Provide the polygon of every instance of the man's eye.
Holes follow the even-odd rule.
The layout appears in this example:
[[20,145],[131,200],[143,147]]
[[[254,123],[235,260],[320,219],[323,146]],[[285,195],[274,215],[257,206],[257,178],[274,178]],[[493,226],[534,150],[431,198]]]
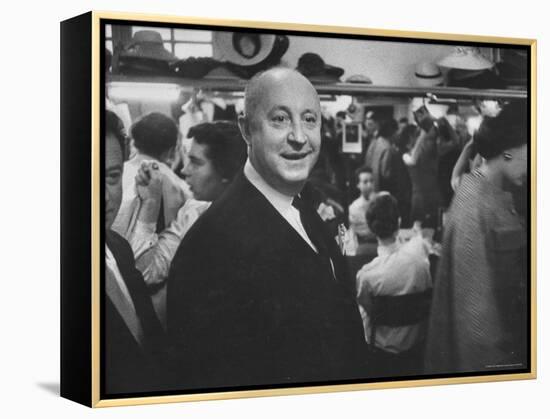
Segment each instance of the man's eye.
[[111,173],[107,174],[106,178],[108,183],[110,184],[114,184],[118,182],[120,180],[121,174],[117,172],[118,173]]
[[316,124],[317,122],[317,117],[314,115],[306,115],[304,119],[306,123],[311,124]]
[[273,122],[281,124],[289,121],[289,119],[287,115],[280,114],[272,116],[272,120]]

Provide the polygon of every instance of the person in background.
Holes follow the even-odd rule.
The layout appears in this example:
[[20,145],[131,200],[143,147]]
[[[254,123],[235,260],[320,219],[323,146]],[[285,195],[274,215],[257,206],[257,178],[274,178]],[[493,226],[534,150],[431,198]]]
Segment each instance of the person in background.
[[[135,178],[141,165],[145,161],[155,161],[162,177],[162,197],[160,201],[161,208],[157,222],[158,231],[162,230],[175,219],[178,211],[190,195],[187,184],[173,172],[170,167],[178,141],[178,128],[171,118],[161,113],[153,112],[144,116],[134,123],[131,129],[131,137],[137,152],[135,156],[124,164],[123,187],[122,203],[112,228],[128,240],[136,227],[136,219],[141,202],[137,197],[135,183]],[[137,258],[142,253],[143,249],[132,247]]]
[[125,150],[125,136],[121,120],[112,111],[106,111],[105,118],[105,273],[105,326],[104,330],[105,348],[105,392],[110,395],[153,391],[163,378],[163,374],[158,362],[163,347],[164,337],[161,326],[155,314],[146,285],[140,272],[136,268],[132,251],[125,239],[111,229],[114,220],[120,207],[122,196],[123,165]]
[[334,238],[330,236],[311,203],[306,182],[318,157],[321,140],[321,107],[316,90],[302,74],[287,68],[273,68],[256,75],[249,81],[245,91],[245,112],[239,119],[239,127],[248,147],[248,157],[243,170],[226,190],[197,221],[183,239],[173,260],[168,281],[168,332],[175,356],[173,367],[176,388],[206,388],[317,382],[366,377],[366,353],[360,316],[353,297],[346,292],[344,284],[348,279],[347,265]]
[[358,245],[356,254],[363,254],[367,247],[376,243],[376,238],[367,225],[366,216],[367,209],[372,198],[375,192],[372,170],[366,166],[362,166],[356,171],[357,187],[360,192],[359,196],[349,207],[349,224],[350,228],[356,236]]
[[[408,228],[412,227],[411,214],[412,186],[409,170],[403,161],[403,155],[410,150],[410,143],[411,133],[410,129],[416,130],[415,125],[407,125],[406,127],[402,127],[391,137],[392,151],[392,164],[395,181],[395,185],[392,194],[397,199],[399,211],[401,219],[401,228]],[[406,121],[406,118],[401,118],[401,122]]]
[[146,282],[152,288],[160,288],[153,297],[156,311],[164,326],[166,322],[166,302],[165,283],[173,257],[181,241],[191,226],[224,191],[245,163],[246,157],[246,145],[236,123],[225,121],[197,124],[189,130],[188,135],[191,140],[186,163],[182,171],[195,199],[188,199],[178,212],[176,219],[162,232],[156,233],[156,222],[158,218],[160,194],[152,201],[145,200],[153,184],[161,175],[160,171],[153,168],[154,162],[149,162],[140,169],[137,176],[137,184],[142,186],[137,190],[144,203],[139,210],[137,226],[131,238],[133,247],[143,249],[137,260],[137,265],[143,273]]
[[[368,150],[372,143],[377,139],[379,135],[380,123],[380,118],[378,114],[371,110],[371,111],[366,112],[365,116],[364,127],[365,128],[363,148],[364,150]],[[368,162],[364,162],[367,164],[368,166]]]
[[392,195],[382,192],[373,198],[366,212],[366,217],[369,228],[376,235],[378,243],[378,256],[360,270],[357,274],[357,298],[363,318],[365,337],[375,355],[373,362],[377,366],[379,375],[402,375],[418,373],[421,371],[426,325],[425,321],[403,326],[391,326],[379,325],[373,334],[373,320],[369,317],[373,304],[373,297],[386,296],[400,296],[427,291],[433,286],[430,271],[430,263],[428,258],[430,246],[420,233],[403,244],[398,238],[400,220],[397,201]]
[[423,128],[417,137],[413,139],[413,146],[410,152],[403,154],[402,158],[409,171],[412,187],[411,210],[411,222],[419,221],[425,227],[436,228],[438,221],[438,212],[440,201],[440,197],[438,181],[438,174],[437,129],[434,125],[427,133]]
[[405,130],[408,125],[409,127],[409,121],[407,117],[403,117],[399,119],[398,124],[398,133],[399,133],[403,132],[404,128]]
[[452,174],[456,163],[461,153],[461,146],[459,138],[456,132],[445,117],[438,118],[438,137],[437,141],[438,155],[438,179],[441,199],[440,204],[442,207],[446,208],[450,205],[454,192],[451,186],[452,180]]
[[374,186],[377,191],[383,191],[393,192],[396,188],[396,180],[394,176],[394,163],[391,139],[397,130],[397,125],[396,121],[391,119],[380,121],[380,127],[377,131],[378,137],[372,141],[367,151],[365,159],[365,165],[371,168],[373,174]]
[[337,135],[337,124],[341,124],[324,109],[322,112],[321,137],[321,148],[319,158],[310,176],[310,181],[327,196],[333,200],[341,204],[344,202],[343,192],[346,187],[346,169],[340,151],[342,141]]
[[527,368],[528,307],[527,302],[528,244],[526,228],[516,210],[510,191],[525,185],[527,178],[527,105],[519,101],[505,106],[497,117],[486,116],[474,137],[476,150],[485,159],[479,168],[463,176],[448,213],[434,294],[427,344],[426,363],[428,373],[470,372]]
[[451,187],[455,193],[456,192],[460,184],[463,175],[477,169],[482,163],[482,157],[477,152],[473,138],[472,137],[464,146],[453,168],[451,179]]

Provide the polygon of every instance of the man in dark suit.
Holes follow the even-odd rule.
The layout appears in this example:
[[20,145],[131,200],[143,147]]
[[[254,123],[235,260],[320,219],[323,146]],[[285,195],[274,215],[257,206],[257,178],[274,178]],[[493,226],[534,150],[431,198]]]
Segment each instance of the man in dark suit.
[[321,114],[319,99],[314,88],[306,78],[291,69],[275,68],[256,76],[250,81],[245,93],[245,113],[238,122],[248,147],[248,158],[243,171],[190,230],[182,242],[173,261],[168,282],[168,330],[174,349],[174,386],[178,388],[201,388],[298,384],[357,379],[365,376],[365,344],[360,315],[353,295],[346,292],[346,264],[333,237],[327,233],[320,218],[308,201],[310,191],[304,187],[319,154]]
[[158,388],[162,374],[161,366],[157,363],[158,356],[163,346],[163,335],[160,323],[157,318],[145,283],[141,274],[136,268],[132,251],[125,239],[110,229],[120,206],[122,194],[122,177],[125,146],[122,122],[114,113],[106,111],[105,164],[105,263],[104,360],[104,388],[107,395],[154,391]]

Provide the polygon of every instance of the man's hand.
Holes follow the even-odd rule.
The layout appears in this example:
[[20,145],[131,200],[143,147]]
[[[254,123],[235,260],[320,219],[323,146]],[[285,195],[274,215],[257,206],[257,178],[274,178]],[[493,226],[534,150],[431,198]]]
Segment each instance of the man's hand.
[[153,161],[143,161],[139,169],[135,179],[137,194],[142,201],[160,201],[162,192],[162,176],[160,172],[158,163]]
[[160,209],[162,197],[162,176],[160,172],[158,163],[154,161],[143,161],[139,169],[135,179],[137,195],[139,196],[142,204],[138,217],[138,221],[147,224],[152,224],[157,222]]

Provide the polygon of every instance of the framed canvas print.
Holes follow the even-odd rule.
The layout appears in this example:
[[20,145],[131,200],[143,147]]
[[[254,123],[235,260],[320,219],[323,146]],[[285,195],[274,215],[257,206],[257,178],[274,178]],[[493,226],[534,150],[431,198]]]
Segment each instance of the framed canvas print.
[[232,21],[91,11],[61,23],[61,301],[61,396],[93,407],[536,378],[535,294],[536,214],[536,40],[259,22]]

